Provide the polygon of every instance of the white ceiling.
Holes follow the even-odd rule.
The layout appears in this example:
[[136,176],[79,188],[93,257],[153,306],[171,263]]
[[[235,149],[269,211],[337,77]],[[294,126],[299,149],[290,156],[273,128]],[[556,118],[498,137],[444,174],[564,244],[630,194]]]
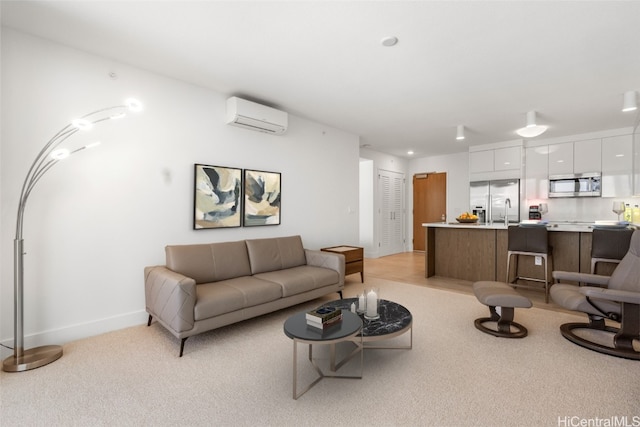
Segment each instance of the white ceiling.
[[[151,71],[216,90],[224,94],[242,96],[360,135],[363,146],[404,157],[411,148],[417,157],[466,151],[468,146],[517,139],[514,130],[525,125],[527,111],[537,110],[539,123],[550,126],[544,138],[634,126],[639,114],[621,112],[623,92],[640,89],[640,1],[286,1],[69,1],[19,2],[1,1],[2,24]],[[381,38],[392,35],[400,40],[395,47],[382,47]],[[454,140],[458,124],[466,126],[466,141]]]

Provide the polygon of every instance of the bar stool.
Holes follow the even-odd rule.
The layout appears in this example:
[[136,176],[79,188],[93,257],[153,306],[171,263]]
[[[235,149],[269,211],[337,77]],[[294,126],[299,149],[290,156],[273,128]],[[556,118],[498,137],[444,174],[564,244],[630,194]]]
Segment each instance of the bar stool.
[[[507,261],[506,282],[510,284],[514,287],[533,287],[533,286],[522,284],[517,284],[518,280],[524,280],[544,283],[545,298],[545,302],[548,303],[550,282],[549,277],[549,262],[553,263],[552,256],[552,249],[548,243],[548,232],[545,226],[508,226],[508,246]],[[544,270],[544,279],[518,276],[518,262],[519,256],[538,256],[542,258]],[[515,278],[510,281],[510,267],[512,256],[515,256],[514,264]],[[533,288],[539,289],[538,286]]]
[[595,228],[592,233],[591,264],[591,274],[595,274],[596,270],[596,264],[599,262],[613,263],[618,264],[628,251],[632,234],[634,230],[630,229],[601,229]]

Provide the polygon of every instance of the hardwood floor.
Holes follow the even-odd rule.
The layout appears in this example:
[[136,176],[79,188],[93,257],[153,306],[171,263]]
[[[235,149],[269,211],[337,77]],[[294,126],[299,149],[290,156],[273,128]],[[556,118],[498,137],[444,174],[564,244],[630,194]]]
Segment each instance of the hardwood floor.
[[[365,282],[367,276],[381,278],[394,281],[464,293],[473,295],[472,282],[435,276],[425,279],[424,252],[407,252],[378,258],[364,258],[364,270]],[[566,311],[550,300],[549,303],[544,303],[544,290],[517,288],[518,292],[528,297],[535,307],[560,311]],[[346,284],[359,283],[361,278],[355,274],[346,277]]]

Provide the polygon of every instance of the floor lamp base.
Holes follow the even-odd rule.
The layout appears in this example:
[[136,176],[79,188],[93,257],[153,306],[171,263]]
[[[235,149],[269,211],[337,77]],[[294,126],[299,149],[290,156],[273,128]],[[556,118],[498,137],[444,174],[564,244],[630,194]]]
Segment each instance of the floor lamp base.
[[7,357],[3,362],[3,370],[6,372],[20,372],[38,368],[59,359],[63,353],[62,347],[57,345],[48,345],[30,349],[24,351],[22,357],[16,359],[15,355]]

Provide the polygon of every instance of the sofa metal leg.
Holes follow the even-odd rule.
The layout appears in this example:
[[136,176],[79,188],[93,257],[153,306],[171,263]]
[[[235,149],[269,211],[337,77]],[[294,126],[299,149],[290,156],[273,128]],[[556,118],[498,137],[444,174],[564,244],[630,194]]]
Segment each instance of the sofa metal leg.
[[188,338],[187,336],[186,338],[182,338],[181,341],[180,352],[179,357],[182,357],[184,348],[185,342]]
[[343,295],[342,291],[338,291],[340,299],[343,299]]
[[150,326],[152,321],[152,315],[149,315],[148,320],[147,326]]

